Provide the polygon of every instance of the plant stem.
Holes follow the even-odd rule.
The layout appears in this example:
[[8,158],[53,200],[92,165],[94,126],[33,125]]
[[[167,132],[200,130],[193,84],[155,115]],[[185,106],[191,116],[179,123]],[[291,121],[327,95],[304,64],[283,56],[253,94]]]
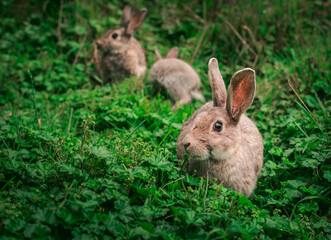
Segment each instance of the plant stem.
[[38,128],[40,128],[39,119],[38,110],[36,104],[36,98],[35,94],[34,81],[33,77],[30,71],[31,70],[28,70],[28,74],[31,80],[32,92],[32,99],[34,104],[35,114],[36,119]]

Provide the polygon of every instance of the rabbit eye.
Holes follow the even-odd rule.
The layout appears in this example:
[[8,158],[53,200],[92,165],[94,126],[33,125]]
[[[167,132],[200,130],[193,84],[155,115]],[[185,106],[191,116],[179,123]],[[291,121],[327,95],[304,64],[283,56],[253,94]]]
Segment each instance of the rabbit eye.
[[214,130],[218,132],[220,132],[222,130],[222,126],[223,126],[222,122],[218,121],[214,124]]
[[117,35],[119,34],[115,33],[113,35],[112,33],[112,38],[115,39],[119,36]]

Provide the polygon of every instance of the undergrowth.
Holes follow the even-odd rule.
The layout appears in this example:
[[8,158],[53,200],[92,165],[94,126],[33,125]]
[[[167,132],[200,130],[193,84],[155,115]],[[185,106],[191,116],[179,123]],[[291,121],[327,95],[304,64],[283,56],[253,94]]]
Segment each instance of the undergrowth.
[[149,68],[155,60],[153,49],[156,44],[163,54],[173,46],[179,46],[180,58],[192,64],[201,77],[203,95],[210,100],[211,92],[207,76],[207,62],[212,57],[218,58],[224,79],[228,83],[232,73],[243,67],[253,67],[257,74],[257,93],[253,104],[246,114],[255,121],[262,134],[265,148],[263,169],[253,196],[249,199],[211,180],[207,181],[187,175],[182,169],[176,157],[176,141],[183,122],[202,104],[198,100],[173,112],[168,96],[155,93],[148,81],[148,71],[144,79],[130,78],[111,86],[92,86],[90,80],[97,78],[91,59],[94,41],[108,29],[119,25],[122,10],[126,3],[119,1],[19,1],[5,0],[0,2],[0,48],[2,65],[0,74],[0,239],[174,239],[331,239],[330,214],[331,171],[330,160],[330,102],[331,97],[329,56],[330,52],[330,16],[327,10],[330,6],[329,1],[281,1],[277,4],[269,1],[135,1],[130,3],[137,8],[146,7],[148,12],[145,22],[135,36],[146,51]]

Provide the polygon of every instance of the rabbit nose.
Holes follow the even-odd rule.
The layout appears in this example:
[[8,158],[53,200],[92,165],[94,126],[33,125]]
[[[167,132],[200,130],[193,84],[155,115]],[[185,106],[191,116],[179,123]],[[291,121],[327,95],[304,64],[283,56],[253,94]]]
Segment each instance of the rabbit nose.
[[189,141],[188,143],[186,143],[184,144],[184,148],[187,149],[190,145]]
[[100,49],[102,48],[102,43],[99,39],[96,43],[97,48]]

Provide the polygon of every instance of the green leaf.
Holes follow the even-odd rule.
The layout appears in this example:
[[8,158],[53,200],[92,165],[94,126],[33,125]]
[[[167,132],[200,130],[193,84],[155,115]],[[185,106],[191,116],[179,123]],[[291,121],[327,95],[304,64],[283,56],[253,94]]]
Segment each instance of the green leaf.
[[331,182],[331,171],[327,170],[329,171],[325,171],[323,175],[324,178],[327,179],[328,182]]
[[77,25],[73,28],[73,30],[74,32],[79,35],[83,35],[86,34],[86,30],[83,26]]
[[51,232],[51,230],[48,226],[40,224],[31,224],[25,228],[24,233],[23,233],[26,238],[42,239],[47,237],[50,236]]
[[46,223],[50,225],[54,225],[58,223],[58,221],[56,217],[55,211],[50,209],[44,209],[38,208],[33,216],[32,216],[37,222],[42,223]]
[[269,150],[269,152],[270,154],[281,157],[283,154],[283,150],[282,149],[278,147],[275,147]]
[[301,203],[297,206],[299,211],[302,213],[311,212],[311,211],[315,213],[319,210],[319,207],[317,203],[316,202],[313,202],[309,203]]

